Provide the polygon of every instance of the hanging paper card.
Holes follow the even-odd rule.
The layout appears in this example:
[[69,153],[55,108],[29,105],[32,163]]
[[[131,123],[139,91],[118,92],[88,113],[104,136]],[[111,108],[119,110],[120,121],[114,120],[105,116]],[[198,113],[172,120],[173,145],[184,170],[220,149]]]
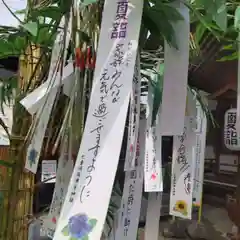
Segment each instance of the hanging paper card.
[[131,240],[137,238],[137,234],[140,215],[142,195],[143,181],[143,166],[145,143],[145,133],[146,123],[145,119],[140,120],[139,135],[139,141],[136,153],[136,163],[137,165],[134,170],[126,171],[125,176],[125,180],[123,194],[121,203],[121,207],[119,212],[118,225],[115,238],[117,240]]
[[141,85],[140,66],[140,60],[139,55],[136,60],[135,69],[133,79],[132,91],[130,97],[130,102],[129,119],[128,132],[128,136],[127,149],[125,159],[126,157],[124,169],[125,171],[129,170],[133,170],[135,165],[135,156],[137,143],[140,112],[140,100],[141,88],[140,90]]
[[151,192],[153,193],[149,193],[148,198],[148,203],[146,221],[145,232],[145,236],[144,240],[158,240],[159,238],[159,224],[161,212],[161,208],[162,202],[161,204],[162,198],[162,193],[158,192],[158,193]]
[[185,117],[185,124],[183,132],[183,135],[179,136],[173,136],[173,146],[172,169],[171,189],[170,200],[170,213],[171,215],[188,219],[191,219],[192,211],[192,203],[193,187],[195,163],[193,160],[193,146],[195,146],[195,141],[196,137],[190,126],[191,126],[191,117]]
[[68,155],[69,147],[69,142],[67,134],[64,138],[61,153],[58,164],[56,180],[52,201],[49,212],[47,222],[46,220],[45,228],[47,228],[48,232],[48,236],[52,238],[54,234],[56,226],[61,210],[67,191],[69,182],[72,174],[73,168],[73,163],[72,159],[69,159],[69,153]]
[[169,46],[167,42],[165,42],[164,49],[164,73],[163,90],[161,112],[160,119],[161,117],[161,135],[166,136],[177,135],[181,135],[183,130],[185,113],[186,104],[187,88],[188,74],[189,54],[189,35],[190,31],[189,12],[188,7],[184,3],[179,1],[175,1],[173,5],[182,15],[184,19],[173,24],[174,31],[175,33],[175,37],[178,49],[171,46]]
[[198,115],[197,121],[198,125],[197,129],[200,130],[196,135],[196,145],[194,149],[195,158],[192,159],[196,162],[195,169],[194,182],[193,197],[193,201],[194,205],[200,206],[201,205],[202,195],[203,184],[204,170],[205,148],[206,144],[206,139],[207,119],[205,114],[203,111],[201,106],[199,102],[198,101],[197,108],[198,112],[197,117]]
[[239,151],[240,149],[240,136],[237,130],[236,124],[237,116],[237,109],[236,109],[233,108],[226,111],[224,119],[224,140],[225,146],[229,149],[233,151]]
[[56,171],[57,167],[56,164],[56,160],[43,160],[42,163],[42,170],[41,181],[45,183],[55,183],[56,179]]
[[162,136],[160,135],[159,122],[159,113],[156,119],[156,121],[152,126],[152,114],[153,96],[152,89],[150,85],[149,86],[148,99],[147,114],[147,118],[146,141],[145,159],[144,172],[144,180],[145,192],[156,192],[163,191],[162,172],[162,166],[161,162],[162,152],[161,154],[162,146]]
[[[27,150],[26,160],[25,164],[25,168],[35,174],[36,173],[40,156],[43,142],[48,123],[56,97],[58,90],[57,86],[51,91],[43,105],[38,111],[35,118],[35,126],[33,135],[30,143]],[[65,62],[67,52],[66,50],[69,44],[71,33],[70,31],[67,31],[66,37],[65,41],[63,39],[64,35],[65,17],[63,17],[60,23],[60,30],[56,38],[52,53],[50,66],[48,75],[48,79],[52,79],[48,82],[53,82],[53,86],[56,79],[58,67],[57,63],[59,60],[64,48],[64,55],[63,62]],[[70,20],[68,24],[68,29],[71,29],[70,24]],[[65,42],[65,46],[64,45]]]
[[[54,240],[63,240],[71,238],[84,238],[90,240],[100,240],[106,216],[120,153],[129,99],[132,86],[132,81],[138,45],[139,33],[142,15],[143,0],[137,0],[121,1],[115,0],[105,0],[99,43],[95,73],[87,118],[81,144],[70,183],[61,214],[59,219],[54,237]],[[64,209],[70,207],[67,216],[63,215]]]

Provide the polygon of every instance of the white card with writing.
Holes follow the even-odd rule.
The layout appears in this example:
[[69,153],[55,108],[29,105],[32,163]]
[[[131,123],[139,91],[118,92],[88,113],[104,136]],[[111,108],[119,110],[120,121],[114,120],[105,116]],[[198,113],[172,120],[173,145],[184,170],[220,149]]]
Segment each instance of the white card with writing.
[[[130,95],[138,46],[139,34],[142,16],[143,0],[138,0],[120,1],[114,0],[105,0],[104,7],[95,72],[89,108],[84,131],[73,173],[63,207],[56,229],[53,240],[67,240],[70,238],[94,240],[100,240],[107,212],[112,190],[114,180],[118,164]],[[70,208],[67,215],[63,214],[65,208]]]
[[148,196],[148,203],[146,219],[145,231],[145,235],[144,240],[158,240],[159,238],[159,224],[161,212],[162,198],[162,193],[160,192],[150,192]]
[[173,5],[179,12],[183,16],[184,20],[178,21],[172,24],[175,32],[175,37],[178,49],[172,47],[165,41],[164,54],[164,75],[162,101],[161,112],[160,116],[161,120],[161,135],[164,136],[181,135],[183,130],[185,113],[187,90],[188,75],[189,55],[189,39],[190,29],[189,12],[188,7],[184,3],[177,0]]
[[192,117],[185,116],[185,123],[183,131],[183,135],[179,136],[173,136],[173,146],[172,169],[171,183],[170,206],[170,213],[171,215],[187,219],[191,219],[192,213],[192,203],[193,189],[195,169],[195,161],[193,160],[194,154],[193,148],[195,145],[196,133],[192,130],[191,125]]
[[207,118],[200,104],[198,102],[197,106],[198,114],[197,113],[198,118],[197,121],[200,126],[196,129],[200,130],[200,131],[196,133],[196,145],[194,151],[195,155],[195,159],[194,159],[196,163],[195,168],[194,182],[193,197],[193,201],[194,205],[200,206],[202,201],[203,180],[204,176],[204,162],[205,158],[206,138],[207,122]]
[[126,154],[125,158],[126,158],[124,167],[124,171],[133,170],[135,166],[135,158],[137,142],[138,137],[138,133],[140,114],[140,105],[141,85],[140,64],[140,58],[141,57],[137,56],[135,67],[134,75],[133,79],[132,90],[130,97],[130,105],[129,116],[128,133],[128,137]]
[[119,211],[118,224],[115,239],[118,240],[131,240],[137,238],[138,227],[142,200],[143,178],[143,165],[144,159],[145,139],[146,119],[141,119],[140,122],[139,135],[139,139],[138,146],[136,150],[136,162],[137,166],[132,170],[125,172],[125,180],[123,193],[120,210]]
[[[38,111],[34,120],[34,126],[35,124],[34,132],[29,145],[27,149],[25,168],[32,173],[36,174],[39,160],[41,153],[42,146],[45,134],[50,117],[54,104],[58,90],[56,86],[49,94],[45,101],[43,105]],[[68,27],[65,43],[63,39],[64,35],[65,20],[66,22],[64,15],[60,23],[61,30],[59,31],[55,41],[52,53],[50,66],[48,75],[48,79],[52,79],[46,81],[54,83],[55,80],[58,79],[57,69],[58,65],[57,64],[60,58],[63,48],[64,50],[64,57],[63,62],[65,62],[67,51],[65,50],[69,45],[71,33],[69,30],[71,29],[69,20]]]
[[148,100],[147,111],[147,118],[146,141],[145,159],[144,170],[144,188],[145,192],[159,192],[163,191],[162,170],[162,152],[161,154],[162,148],[162,137],[159,131],[160,131],[159,126],[160,121],[159,114],[157,114],[156,121],[152,124],[153,99],[153,92],[151,85],[149,84]]
[[56,160],[43,160],[42,163],[42,168],[41,181],[45,183],[54,183],[56,181],[56,177],[57,165]]
[[224,143],[226,147],[227,148],[233,151],[239,151],[240,149],[240,133],[237,129],[237,109],[235,108],[230,108],[225,112],[224,121]]

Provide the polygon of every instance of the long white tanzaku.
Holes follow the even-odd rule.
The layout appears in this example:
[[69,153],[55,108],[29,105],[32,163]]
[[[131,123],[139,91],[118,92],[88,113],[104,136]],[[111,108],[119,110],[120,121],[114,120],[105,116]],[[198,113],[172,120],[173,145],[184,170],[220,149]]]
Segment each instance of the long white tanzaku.
[[158,240],[159,238],[159,224],[161,212],[162,200],[162,192],[150,192],[148,196],[148,203],[146,219],[145,234],[144,240]]
[[205,154],[206,140],[207,122],[207,118],[199,102],[197,102],[197,126],[196,139],[195,156],[196,160],[194,161],[196,162],[195,169],[194,182],[193,197],[193,201],[194,205],[199,206],[202,204],[202,191],[203,187],[204,167],[204,160]]
[[[105,0],[97,57],[96,66],[89,108],[82,140],[75,165],[73,173],[65,200],[53,239],[58,240],[79,239],[100,240],[107,212],[119,158],[130,95],[138,46],[139,34],[142,16],[143,0]],[[65,209],[69,209],[65,215]]]
[[136,164],[135,169],[130,171],[126,171],[125,178],[123,194],[122,198],[120,212],[119,210],[118,224],[116,232],[115,240],[131,240],[137,238],[138,226],[139,222],[142,198],[143,180],[143,168],[145,147],[146,119],[141,119],[139,126],[139,138],[138,145],[136,151]]
[[[184,126],[182,135],[173,137],[173,146],[172,169],[170,203],[170,214],[182,218],[191,219],[192,215],[192,205],[193,189],[195,169],[194,153],[194,149],[196,141],[196,135],[193,122],[196,118],[196,115],[194,115],[196,111],[195,109],[188,109],[188,106],[195,106],[196,109],[196,104],[186,104],[187,108],[185,112],[186,113]],[[188,95],[187,101],[194,101],[192,95]]]
[[65,134],[63,138],[63,142],[61,147],[61,151],[58,163],[58,164],[55,187],[51,204],[49,212],[48,217],[45,222],[45,227],[48,231],[48,236],[52,238],[54,234],[56,226],[56,224],[60,215],[62,206],[67,192],[69,182],[72,174],[73,168],[73,163],[72,159],[69,159],[69,145],[71,140],[69,139],[69,135]]
[[152,124],[153,101],[153,90],[151,84],[149,84],[148,95],[147,113],[146,140],[145,160],[144,169],[144,186],[145,192],[159,192],[163,191],[162,168],[162,158],[161,160],[162,154],[161,155],[162,148],[162,137],[160,133],[160,124],[159,111],[154,123]]
[[[56,97],[58,91],[58,87],[55,87],[50,93],[46,99],[42,107],[38,111],[36,115],[34,132],[30,143],[27,150],[26,160],[25,164],[25,168],[31,172],[36,173],[41,152],[43,142],[47,126],[52,110]],[[63,39],[64,35],[64,29],[66,21],[66,18],[63,16],[59,26],[60,30],[55,41],[52,53],[51,60],[48,77],[49,81],[53,85],[56,79],[61,78],[58,72],[58,64],[62,50],[64,49],[64,55],[63,62],[65,62],[67,53],[67,47],[68,49],[71,34],[71,30],[70,21],[68,22],[68,26],[65,43],[65,47]],[[53,86],[48,86],[51,88]]]
[[140,90],[141,85],[140,64],[140,57],[138,54],[136,61],[134,74],[133,78],[132,91],[130,97],[129,121],[128,128],[128,133],[127,150],[126,152],[124,170],[126,171],[133,170],[135,166],[135,161],[136,149],[137,145],[138,133],[140,114],[140,104],[141,88]]
[[187,6],[180,0],[176,0],[173,5],[180,13],[183,17],[184,20],[178,21],[173,24],[177,46],[178,46],[178,50],[170,46],[165,41],[164,50],[164,73],[163,90],[161,112],[160,119],[161,117],[161,123],[160,127],[162,136],[170,136],[179,135],[183,134],[183,129],[184,123],[186,102],[187,90],[188,73],[189,57],[189,38],[190,30],[189,11]]

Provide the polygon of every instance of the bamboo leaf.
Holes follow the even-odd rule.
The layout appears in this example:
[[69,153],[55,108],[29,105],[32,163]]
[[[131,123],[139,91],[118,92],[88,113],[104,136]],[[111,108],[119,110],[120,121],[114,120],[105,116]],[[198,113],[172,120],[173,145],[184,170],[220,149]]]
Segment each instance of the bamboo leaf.
[[68,225],[66,226],[62,229],[62,234],[65,236],[69,236],[69,230]]
[[234,20],[234,26],[236,30],[240,30],[240,6],[238,6],[235,11]]
[[30,22],[25,23],[21,25],[22,27],[32,35],[36,37],[38,33],[38,24],[39,23],[35,22],[30,21]]
[[95,219],[90,219],[89,222],[92,228],[94,228],[96,226],[97,222],[97,220]]

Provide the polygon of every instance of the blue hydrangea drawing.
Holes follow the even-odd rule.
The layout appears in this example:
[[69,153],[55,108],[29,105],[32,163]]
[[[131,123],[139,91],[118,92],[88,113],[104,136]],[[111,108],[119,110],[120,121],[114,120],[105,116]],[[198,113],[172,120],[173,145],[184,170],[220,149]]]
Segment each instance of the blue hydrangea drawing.
[[95,219],[89,219],[89,217],[85,214],[80,213],[71,217],[68,222],[68,225],[63,228],[62,233],[64,236],[68,236],[70,237],[69,240],[88,240],[88,236],[90,232],[91,233],[93,229],[96,225],[97,224],[97,220]]
[[30,166],[31,166],[36,163],[36,160],[38,153],[34,148],[32,150],[31,148],[29,155],[28,160],[30,164]]

